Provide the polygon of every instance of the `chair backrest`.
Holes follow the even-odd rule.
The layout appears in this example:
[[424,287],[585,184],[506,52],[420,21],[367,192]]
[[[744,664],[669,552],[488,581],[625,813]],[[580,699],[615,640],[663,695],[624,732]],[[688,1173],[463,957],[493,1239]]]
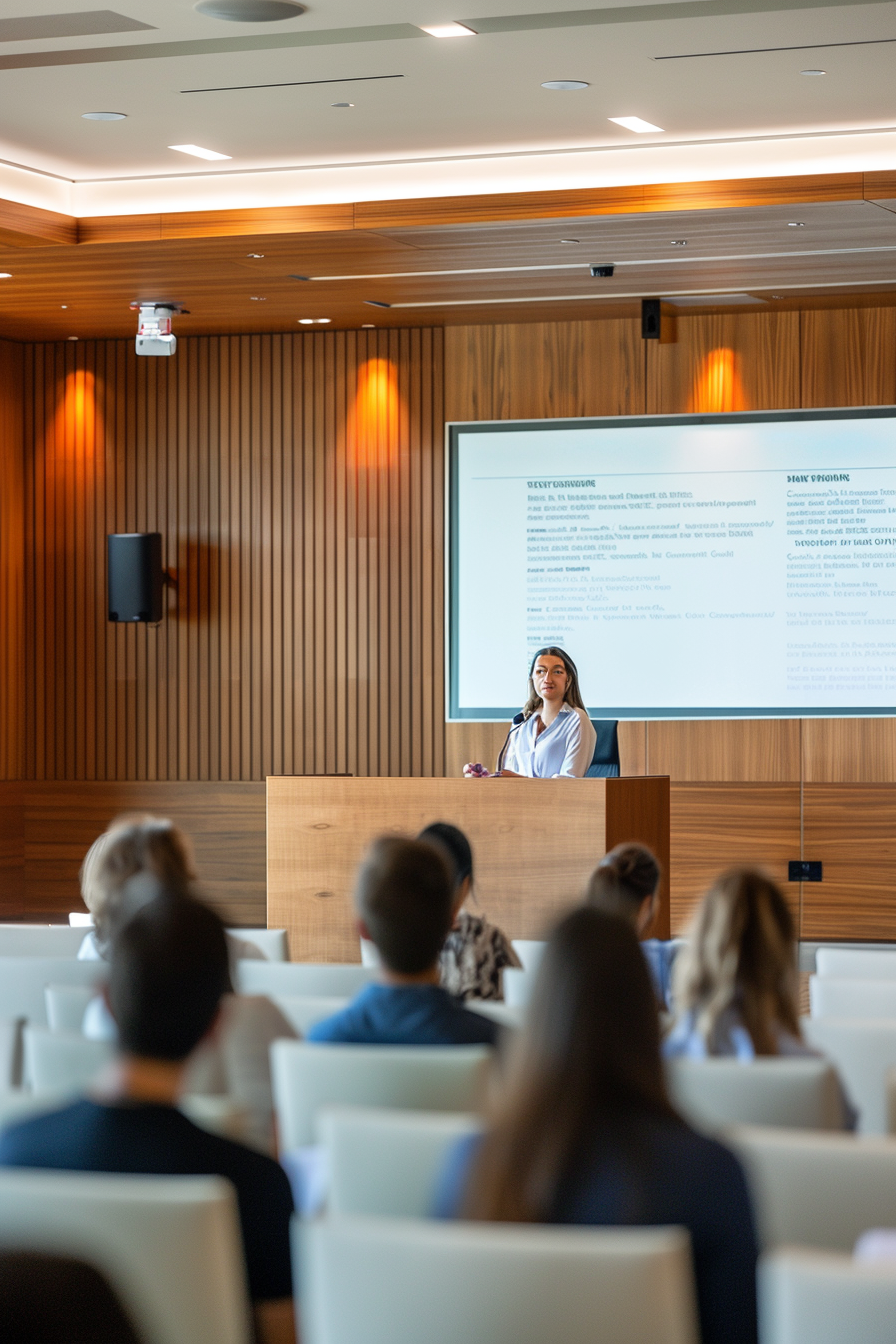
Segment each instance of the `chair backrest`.
[[425,1218],[432,1214],[439,1178],[451,1147],[462,1137],[479,1131],[482,1123],[473,1115],[340,1107],[323,1109],[318,1115],[317,1130],[326,1154],[326,1168],[329,1179],[328,1209],[331,1213]]
[[79,1094],[89,1086],[110,1062],[114,1054],[114,1046],[109,1042],[89,1040],[79,1033],[53,1031],[48,1028],[30,1025],[24,1028],[24,1077],[27,1084],[37,1092],[53,1092],[62,1096]]
[[265,994],[273,998],[284,996],[310,997],[351,997],[370,981],[374,973],[371,969],[358,964],[320,963],[277,963],[266,961],[242,960],[237,963],[237,991],[243,994]]
[[236,927],[227,929],[227,934],[258,947],[267,960],[273,962],[289,962],[288,934],[286,929],[272,929],[264,927]]
[[858,1131],[864,1135],[883,1135],[891,1132],[887,1101],[886,1077],[889,1069],[896,1067],[896,1019],[876,1019],[838,1018],[826,1017],[804,1018],[801,1023],[805,1039],[824,1054],[836,1067],[850,1100],[859,1111]]
[[64,925],[19,924],[0,923],[0,957],[24,956],[29,957],[76,957],[84,936],[84,930]]
[[896,1222],[896,1145],[884,1138],[859,1141],[851,1135],[759,1128],[735,1127],[726,1133],[726,1139],[743,1161],[750,1182],[761,1244],[767,1249],[788,1244],[851,1252],[859,1235],[870,1227],[891,1226]]
[[248,1344],[250,1336],[245,1274],[234,1192],[228,1183],[216,1177],[153,1177],[0,1169],[0,1244],[78,1256],[95,1264],[105,1275],[131,1315],[146,1344]]
[[525,1009],[529,1003],[536,979],[537,970],[524,968],[505,967],[503,973],[504,1002],[513,1009]]
[[896,1019],[896,980],[861,978],[850,978],[814,975],[809,978],[810,1006],[812,1018],[820,1017]]
[[896,950],[876,949],[857,950],[837,947],[822,947],[816,951],[816,971],[819,976],[853,979],[896,979]]
[[596,732],[596,742],[591,764],[586,772],[586,777],[618,777],[620,773],[620,760],[618,742],[618,724],[616,720],[590,720]]
[[487,1046],[446,1046],[426,1047],[337,1044],[331,1046],[279,1040],[271,1046],[273,1091],[282,1151],[308,1145],[315,1141],[315,1117],[322,1106],[339,1105],[464,1112],[475,1111],[480,1100],[493,1051]]
[[47,1025],[44,987],[50,984],[99,985],[108,977],[108,964],[101,961],[79,961],[74,958],[15,957],[0,957],[0,1017],[19,1017],[39,1025]]
[[87,1006],[95,996],[95,987],[91,985],[46,985],[44,991],[47,1022],[52,1031],[81,1031]]
[[278,995],[274,1001],[294,1028],[301,1036],[305,1036],[311,1027],[345,1007],[349,1000],[343,997],[320,996]]
[[467,1009],[497,1022],[503,1027],[517,1029],[522,1025],[525,1017],[525,1012],[522,1007],[510,1005],[505,1002],[493,1000],[466,999],[464,1005]]
[[804,1250],[782,1250],[765,1257],[761,1263],[759,1277],[762,1344],[843,1344],[847,1340],[863,1344],[892,1344],[896,1317],[896,1266],[858,1263],[848,1255]]
[[18,1086],[21,1080],[21,1023],[13,1018],[0,1019],[0,1091]]
[[293,1224],[294,1265],[302,1285],[302,1344],[445,1344],[541,1344],[551,1339],[571,1344],[696,1344],[696,1329],[688,1238],[683,1229],[548,1227],[477,1224],[347,1216]]
[[698,1128],[714,1129],[731,1124],[770,1125],[789,1128],[833,1130],[843,1129],[844,1119],[839,1083],[834,1068],[824,1059],[774,1057],[757,1059],[748,1063],[728,1058],[701,1060],[678,1059],[667,1061],[667,1076],[673,1099],[684,1115]]
[[548,942],[543,940],[513,939],[512,946],[522,964],[523,969],[530,972],[536,972]]
[[372,970],[379,968],[381,961],[378,950],[372,940],[364,938],[359,939],[360,946],[361,964],[366,967]]

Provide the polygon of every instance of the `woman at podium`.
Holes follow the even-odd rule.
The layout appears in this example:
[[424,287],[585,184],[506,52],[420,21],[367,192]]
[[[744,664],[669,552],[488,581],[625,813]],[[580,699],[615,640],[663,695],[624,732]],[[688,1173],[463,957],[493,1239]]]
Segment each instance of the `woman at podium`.
[[[568,654],[558,647],[549,646],[536,651],[529,669],[528,697],[521,713],[515,719],[498,759],[495,775],[532,778],[584,777],[592,761],[596,742],[596,733],[587,713],[580,691],[576,666]],[[463,768],[466,777],[484,777],[489,774],[479,765],[469,764]]]

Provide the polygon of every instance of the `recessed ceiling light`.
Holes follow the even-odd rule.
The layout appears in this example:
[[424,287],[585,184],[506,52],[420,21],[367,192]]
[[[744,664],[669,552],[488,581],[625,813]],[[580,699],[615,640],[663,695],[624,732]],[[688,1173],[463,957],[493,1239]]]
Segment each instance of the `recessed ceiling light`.
[[688,245],[686,240],[671,240],[670,245],[678,247],[683,247]]
[[181,145],[168,145],[169,149],[196,157],[202,159],[211,161],[216,160],[229,160],[231,156],[191,144],[185,144]]
[[266,301],[266,296],[250,296],[251,301],[256,301],[261,302]]
[[806,69],[801,71],[801,75],[813,77],[814,76],[824,76],[827,72],[821,69]]
[[584,89],[590,87],[588,82],[576,80],[570,80],[550,80],[541,82],[541,87],[548,90],[559,91],[572,91]]
[[104,122],[116,121],[126,119],[126,114],[118,112],[102,111],[88,112],[81,114],[82,119]]
[[778,300],[783,299],[784,296],[780,294],[772,294],[770,297],[774,300]]
[[642,133],[662,132],[663,129],[638,117],[610,117],[610,121],[636,133]]
[[80,338],[76,335],[72,335],[67,337],[68,342],[69,341],[78,341],[79,339]]
[[65,310],[66,308],[67,310],[68,306],[67,304],[62,304],[64,305],[60,305],[61,309]]
[[328,324],[332,321],[329,317],[320,318],[315,320],[320,324]]
[[202,0],[193,7],[198,12],[208,17],[235,22],[252,22],[256,23],[275,22],[296,18],[305,13],[306,7],[291,0]]
[[805,227],[805,223],[800,221],[789,221],[787,225],[789,227]]
[[331,107],[336,108],[350,108],[354,107],[354,104],[349,102],[338,102],[331,104]]
[[370,323],[362,324],[362,329],[375,329],[375,324]]
[[253,252],[246,254],[247,258],[254,259],[263,259],[266,254],[261,254]]
[[314,323],[315,319],[311,318],[302,318],[297,321],[303,325],[309,325]]
[[422,31],[437,38],[451,38],[478,35],[473,29],[463,24],[455,22],[449,22],[438,25],[419,25]]
[[563,244],[579,244],[580,240],[576,238],[564,238],[559,241]]
[[0,272],[0,279],[12,278],[12,273],[4,272]]

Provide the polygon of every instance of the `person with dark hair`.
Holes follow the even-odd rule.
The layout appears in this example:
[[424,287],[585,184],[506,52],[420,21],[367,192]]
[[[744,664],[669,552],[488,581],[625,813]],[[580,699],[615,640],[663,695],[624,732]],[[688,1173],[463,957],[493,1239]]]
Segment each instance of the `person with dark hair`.
[[473,892],[473,855],[467,836],[457,827],[445,822],[436,822],[426,827],[417,838],[441,847],[451,866],[454,880],[453,921],[440,955],[440,980],[443,988],[456,997],[463,999],[503,1000],[503,974],[505,967],[520,967],[521,963],[510,942],[501,930],[483,917],[463,908]]
[[630,842],[618,845],[606,854],[590,877],[585,896],[586,903],[605,912],[618,915],[630,923],[638,936],[654,982],[657,998],[661,1008],[669,1009],[671,997],[671,971],[679,945],[670,941],[642,937],[654,918],[661,875],[659,864],[650,849],[639,843]]
[[118,1057],[99,1094],[12,1126],[0,1136],[0,1166],[161,1175],[218,1175],[230,1181],[236,1190],[251,1297],[255,1305],[262,1344],[277,1344],[293,1339],[289,1226],[293,1205],[287,1176],[275,1161],[240,1144],[198,1128],[176,1108],[191,1054],[215,1030],[221,999],[230,986],[226,935],[220,919],[207,907],[188,897],[162,893],[142,906],[114,936],[106,998],[118,1031]]
[[374,842],[361,864],[355,890],[358,933],[375,944],[381,961],[377,982],[367,985],[344,1009],[312,1027],[306,1039],[317,1042],[435,1045],[496,1043],[499,1032],[497,1022],[467,1010],[440,986],[439,957],[453,918],[454,885],[443,847],[417,840],[384,837]]
[[[515,720],[498,760],[495,774],[500,776],[548,778],[563,777],[584,777],[593,759],[597,735],[589,717],[580,691],[576,666],[570,656],[558,646],[548,646],[536,651],[529,666],[528,695],[521,713]],[[490,773],[480,764],[469,763],[463,767],[465,778],[487,777]]]
[[36,1251],[0,1250],[0,1316],[3,1344],[140,1344],[140,1338],[124,1308],[103,1275],[90,1264],[65,1256]]
[[439,1215],[489,1221],[594,1225],[682,1225],[690,1232],[702,1344],[755,1344],[757,1333],[755,1280],[757,1241],[747,1183],[739,1162],[725,1146],[692,1130],[674,1108],[668,1096],[661,1058],[659,1021],[647,967],[630,923],[600,910],[582,906],[560,921],[545,949],[524,1028],[511,1049],[502,1091],[494,1097],[485,1135],[466,1139],[452,1151],[436,1203]]

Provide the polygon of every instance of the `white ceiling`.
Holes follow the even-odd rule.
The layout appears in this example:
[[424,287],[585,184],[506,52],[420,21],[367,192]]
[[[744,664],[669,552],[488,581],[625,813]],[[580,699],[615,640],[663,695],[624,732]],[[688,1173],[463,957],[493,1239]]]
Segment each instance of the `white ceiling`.
[[[358,0],[314,0],[306,16],[281,24],[237,24],[204,18],[184,0],[127,0],[109,6],[128,19],[154,25],[152,30],[0,43],[0,160],[79,183],[121,183],[107,212],[130,209],[130,189],[141,183],[140,207],[145,209],[151,178],[165,177],[163,209],[196,208],[193,195],[178,205],[178,183],[241,179],[243,204],[253,172],[429,159],[423,174],[430,192],[441,160],[486,155],[479,190],[522,189],[547,150],[562,171],[563,151],[593,149],[609,162],[637,161],[631,150],[704,141],[759,139],[745,159],[742,147],[730,154],[735,176],[779,171],[781,137],[787,138],[789,171],[804,151],[807,171],[819,171],[815,137],[825,133],[893,127],[893,135],[869,139],[868,167],[896,166],[896,115],[892,80],[896,48],[896,2],[683,17],[701,6],[665,3],[669,18],[623,21],[494,33],[456,40],[432,39],[411,26],[466,17],[456,0],[379,0],[374,13]],[[238,52],[155,56],[159,43],[256,38],[273,43],[289,34],[328,34],[324,45]],[[184,93],[186,89],[333,79],[398,74],[400,79],[340,82],[238,92]],[[489,16],[562,11],[570,0],[491,0]],[[222,164],[204,164],[167,149],[168,144],[195,142],[233,156]],[[616,115],[639,115],[665,128],[660,136],[638,137],[607,120]],[[499,155],[515,176],[513,188],[490,186],[486,156]],[[95,54],[77,63],[6,69],[10,59],[58,60],[64,52]],[[801,50],[657,60],[661,56],[800,45]],[[542,79],[586,79],[591,87],[574,93],[546,92]],[[86,122],[80,113],[94,110],[124,111],[128,120],[112,123]],[[25,0],[0,0],[0,19],[21,17]],[[141,59],[102,61],[95,53],[123,47]],[[47,12],[77,12],[87,6],[47,0]],[[866,138],[838,140],[855,161]],[[377,41],[377,31],[387,24],[408,35]],[[364,28],[363,40],[340,41],[341,29]],[[811,66],[828,71],[822,78],[800,75]],[[809,48],[806,43],[879,43]],[[267,204],[262,175],[256,204]],[[363,197],[364,169],[353,172]],[[5,178],[0,194],[12,194]]]

